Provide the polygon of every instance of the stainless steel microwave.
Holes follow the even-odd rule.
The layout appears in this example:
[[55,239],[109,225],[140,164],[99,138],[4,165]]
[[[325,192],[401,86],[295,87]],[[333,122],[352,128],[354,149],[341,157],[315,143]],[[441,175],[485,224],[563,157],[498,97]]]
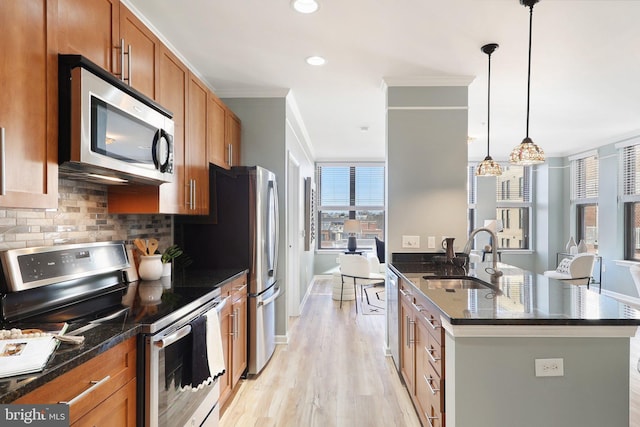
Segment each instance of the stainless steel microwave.
[[61,175],[112,184],[138,183],[156,185],[173,181],[174,171],[174,149],[173,145],[174,125],[171,113],[100,68],[85,58],[77,55],[59,55],[59,159]]

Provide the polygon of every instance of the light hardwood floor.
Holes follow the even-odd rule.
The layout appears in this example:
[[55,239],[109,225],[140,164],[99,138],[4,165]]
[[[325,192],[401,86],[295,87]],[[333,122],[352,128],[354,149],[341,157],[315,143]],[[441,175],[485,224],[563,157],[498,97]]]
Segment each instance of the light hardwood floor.
[[302,314],[290,324],[289,345],[278,345],[272,358],[260,375],[243,381],[237,393],[220,420],[220,427],[317,426],[327,427],[352,426],[397,426],[408,427],[420,425],[415,411],[390,357],[384,355],[385,316],[356,314],[353,302],[344,302],[342,308],[331,298],[331,280],[317,278]]
[[[420,425],[406,390],[402,384],[391,360],[383,355],[384,327],[384,315],[355,315],[354,302],[345,302],[341,310],[331,296],[331,281],[324,279],[316,279],[303,313],[290,324],[290,344],[278,346],[271,360],[260,375],[243,381],[235,397],[220,420],[220,427],[281,427],[398,426],[407,427]],[[640,374],[638,370],[640,355],[640,331],[630,342],[630,427],[640,427]]]

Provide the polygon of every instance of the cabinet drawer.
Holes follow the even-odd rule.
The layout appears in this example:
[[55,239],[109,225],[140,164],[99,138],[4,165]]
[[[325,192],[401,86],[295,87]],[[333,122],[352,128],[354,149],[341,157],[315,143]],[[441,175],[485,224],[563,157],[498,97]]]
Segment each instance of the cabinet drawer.
[[85,392],[87,393],[70,404],[70,424],[72,424],[99,405],[136,376],[136,336],[99,355],[37,389],[23,396],[13,403],[45,404],[49,403],[68,402]]
[[425,358],[432,367],[439,378],[443,378],[443,373],[444,347],[436,339],[430,332],[428,335],[428,342],[423,346],[423,350],[425,353]]
[[436,417],[441,418],[440,415],[443,411],[444,405],[444,386],[445,382],[438,376],[432,366],[428,365],[423,372],[421,377],[417,379],[416,394],[421,407],[427,418]]

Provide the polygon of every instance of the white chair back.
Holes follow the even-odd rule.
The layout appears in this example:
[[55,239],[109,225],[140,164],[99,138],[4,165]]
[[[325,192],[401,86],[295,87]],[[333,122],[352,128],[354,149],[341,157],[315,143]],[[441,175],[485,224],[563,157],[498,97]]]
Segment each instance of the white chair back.
[[370,269],[370,265],[369,260],[365,257],[361,255],[340,254],[340,270],[341,274],[356,277],[360,277],[365,278],[369,277]]
[[582,253],[574,256],[569,266],[569,273],[572,278],[584,278],[592,276],[595,262],[595,255],[588,253]]

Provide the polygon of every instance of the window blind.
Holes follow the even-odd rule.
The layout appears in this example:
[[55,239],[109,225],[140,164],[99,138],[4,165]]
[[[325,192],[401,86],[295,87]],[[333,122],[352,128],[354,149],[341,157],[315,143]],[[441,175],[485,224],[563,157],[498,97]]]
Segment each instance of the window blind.
[[575,200],[594,199],[598,198],[599,176],[599,163],[597,155],[571,160],[572,176],[572,189],[571,200]]
[[640,201],[640,174],[637,172],[640,171],[640,145],[631,145],[622,148],[620,152],[620,168],[622,175],[620,182],[621,186],[620,193],[623,201]]
[[318,164],[316,170],[316,182],[318,186],[318,205],[321,210],[332,207],[349,208],[377,208],[382,209],[384,205],[384,165],[357,165],[353,164],[335,165],[326,165]]
[[468,203],[471,207],[477,203],[477,179],[475,173],[476,165],[469,165],[467,171],[468,177],[467,181],[468,185]]

